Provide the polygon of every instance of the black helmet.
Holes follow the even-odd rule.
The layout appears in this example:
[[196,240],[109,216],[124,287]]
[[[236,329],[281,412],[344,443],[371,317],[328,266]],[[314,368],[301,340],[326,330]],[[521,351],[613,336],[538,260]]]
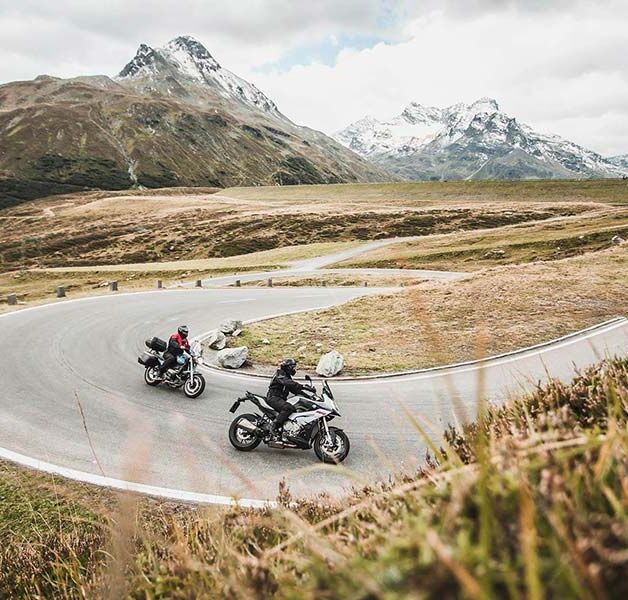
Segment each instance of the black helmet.
[[297,368],[297,361],[292,358],[286,358],[281,362],[280,367],[283,371],[290,375],[295,375]]
[[189,331],[188,327],[186,325],[182,325],[178,327],[178,332],[181,337],[185,339],[186,338],[188,337]]

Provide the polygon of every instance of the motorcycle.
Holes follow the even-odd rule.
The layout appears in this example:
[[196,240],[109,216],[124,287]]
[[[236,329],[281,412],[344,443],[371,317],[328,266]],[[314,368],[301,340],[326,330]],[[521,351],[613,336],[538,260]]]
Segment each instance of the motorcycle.
[[145,367],[144,380],[149,386],[166,385],[172,388],[182,388],[185,395],[189,398],[197,398],[204,391],[206,383],[203,375],[197,371],[197,366],[202,363],[202,348],[200,342],[195,342],[191,345],[190,350],[179,357],[177,367],[168,369],[163,378],[160,377],[160,368],[164,362],[163,354],[167,349],[167,343],[160,338],[154,337],[144,342],[148,350],[143,352],[138,358],[138,363]]
[[[327,381],[324,381],[320,395],[315,391],[303,391],[288,400],[296,409],[283,426],[283,435],[276,439],[269,434],[270,425],[277,415],[276,411],[266,403],[266,397],[248,392],[244,396],[237,399],[229,410],[234,414],[243,402],[249,401],[258,408],[260,412],[239,415],[233,421],[229,429],[229,441],[238,451],[251,451],[263,442],[273,448],[313,449],[317,457],[324,463],[340,463],[348,456],[350,448],[349,439],[343,430],[328,424],[333,418],[341,416]],[[311,378],[306,375],[306,380],[311,384]]]

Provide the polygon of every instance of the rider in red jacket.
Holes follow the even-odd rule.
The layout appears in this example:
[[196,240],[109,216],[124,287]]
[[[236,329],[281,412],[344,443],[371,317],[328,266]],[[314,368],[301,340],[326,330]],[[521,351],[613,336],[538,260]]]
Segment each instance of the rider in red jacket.
[[166,372],[177,365],[177,358],[185,352],[183,351],[189,351],[190,345],[188,340],[189,330],[185,324],[178,327],[178,331],[170,337],[167,350],[164,354],[164,361],[160,369],[160,376],[163,377]]

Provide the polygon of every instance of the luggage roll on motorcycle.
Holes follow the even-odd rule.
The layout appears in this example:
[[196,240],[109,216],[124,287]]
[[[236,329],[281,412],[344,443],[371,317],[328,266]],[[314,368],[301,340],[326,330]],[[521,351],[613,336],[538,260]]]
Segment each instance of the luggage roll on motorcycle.
[[[267,404],[265,397],[248,392],[231,406],[230,412],[235,413],[243,402],[249,401],[260,410],[256,413],[241,414],[234,419],[229,429],[229,438],[232,445],[239,451],[251,451],[263,442],[272,448],[313,449],[320,461],[327,463],[340,463],[348,456],[350,448],[349,439],[343,430],[327,423],[340,414],[328,383],[325,380],[320,393],[303,391],[288,400],[297,409],[290,416],[283,427],[283,436],[277,440],[269,434],[269,426],[277,414],[275,410]],[[306,376],[307,381],[311,382],[310,378]]]
[[182,355],[183,360],[177,364],[177,368],[169,370],[162,379],[159,374],[160,368],[164,361],[163,354],[168,348],[168,343],[156,336],[144,342],[147,348],[138,358],[138,362],[145,368],[144,375],[145,382],[151,386],[166,385],[173,388],[183,388],[184,394],[190,398],[196,398],[204,391],[206,383],[203,375],[197,370],[197,366],[202,362],[202,350],[200,342],[195,342],[190,348],[190,352]]

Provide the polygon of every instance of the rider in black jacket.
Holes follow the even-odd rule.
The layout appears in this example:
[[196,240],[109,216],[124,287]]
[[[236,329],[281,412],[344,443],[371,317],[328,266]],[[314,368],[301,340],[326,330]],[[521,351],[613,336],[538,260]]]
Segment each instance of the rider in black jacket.
[[286,401],[289,393],[296,394],[305,389],[311,389],[310,386],[305,386],[291,379],[296,373],[297,363],[293,358],[288,358],[281,363],[270,383],[267,395],[267,403],[279,413],[271,425],[270,432],[271,435],[277,435],[288,418],[291,413],[295,411],[294,406]]

